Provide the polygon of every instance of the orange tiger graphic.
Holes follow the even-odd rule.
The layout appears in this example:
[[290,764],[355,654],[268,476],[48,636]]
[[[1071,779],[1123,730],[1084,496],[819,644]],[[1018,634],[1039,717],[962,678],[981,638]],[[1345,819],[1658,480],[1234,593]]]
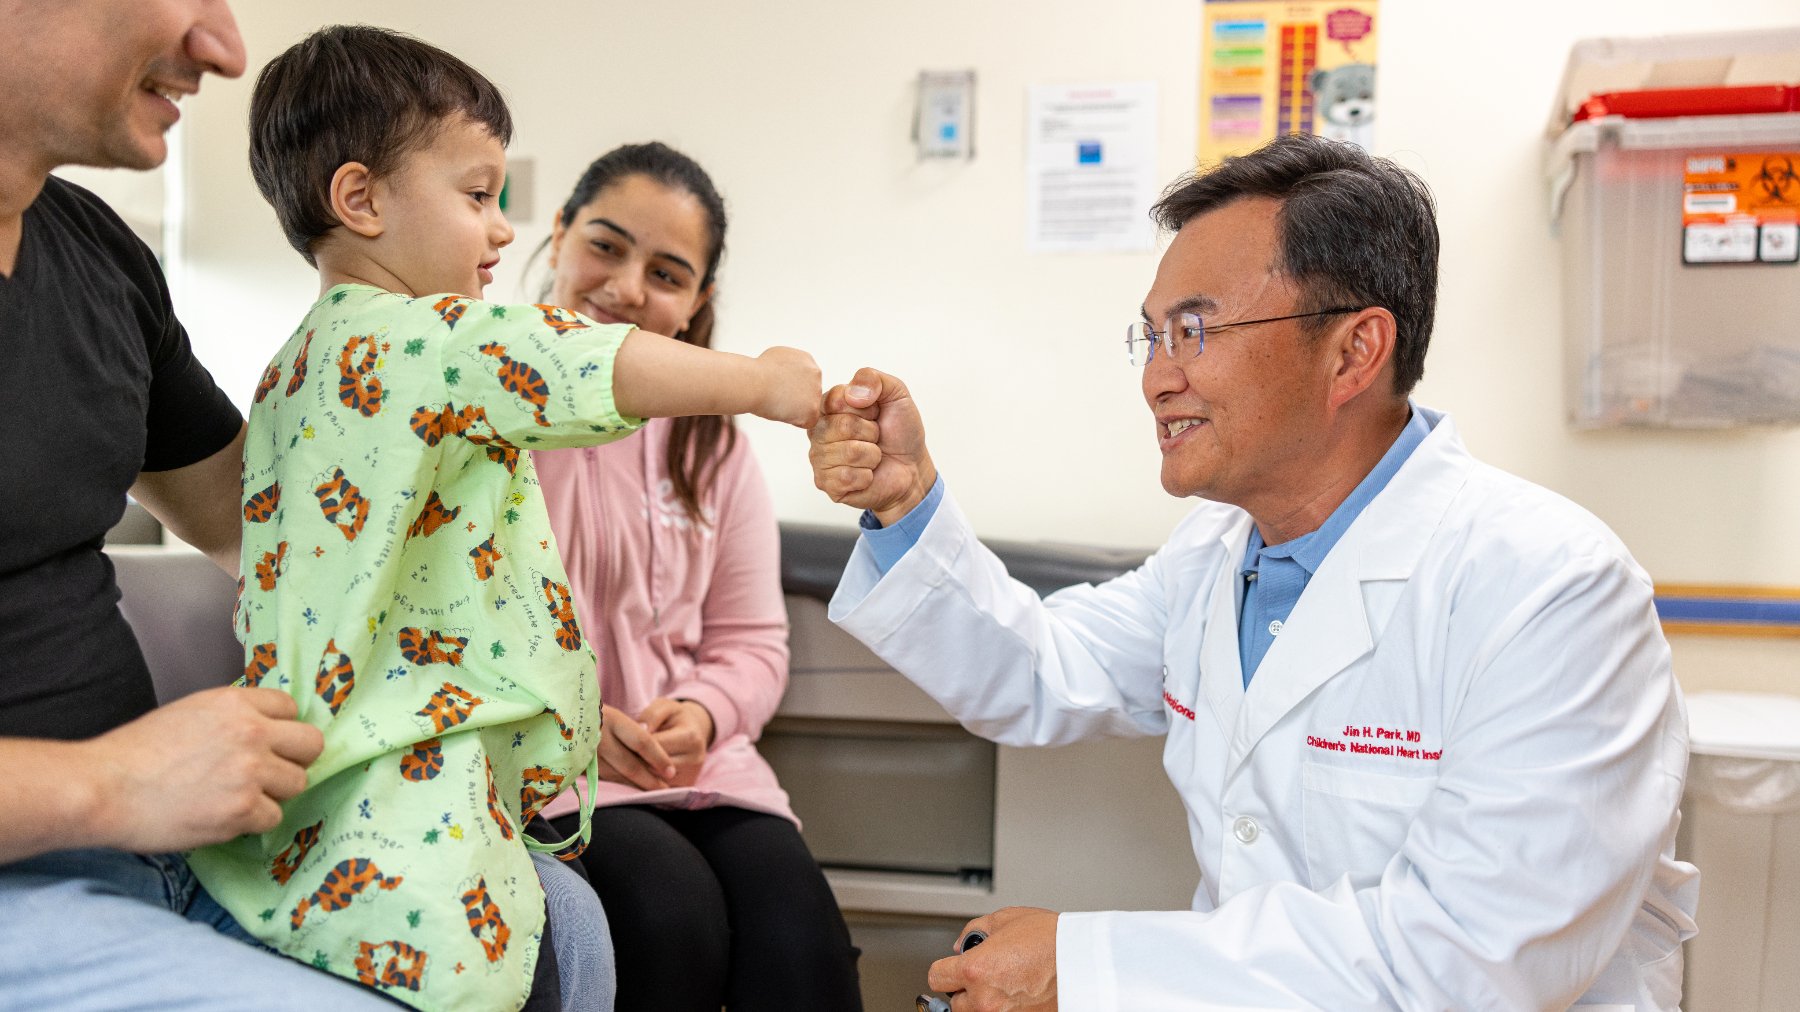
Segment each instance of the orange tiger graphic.
[[449,329],[453,330],[458,321],[462,318],[468,306],[469,300],[465,297],[450,295],[441,299],[432,307],[438,313]]
[[317,843],[320,837],[323,820],[312,825],[301,829],[295,835],[292,843],[275,856],[270,866],[270,875],[275,882],[285,885],[302,865],[309,852]]
[[[354,541],[365,525],[371,510],[370,501],[360,493],[360,489],[349,481],[342,468],[334,468],[329,477],[314,489],[325,518],[336,525],[347,541]],[[350,514],[347,523],[343,518]]]
[[485,883],[485,878],[478,876],[474,886],[462,895],[471,934],[480,941],[490,963],[498,962],[504,955],[510,938],[510,930],[504,921],[497,906],[492,901]]
[[[355,410],[364,417],[371,417],[379,412],[383,395],[383,385],[379,375],[374,373],[379,355],[379,345],[373,335],[351,336],[338,356],[339,384],[338,397],[343,404]],[[360,361],[355,359],[358,347],[363,349]]]
[[544,766],[531,766],[522,771],[521,806],[521,820],[528,822],[555,797],[561,787],[564,777]]
[[452,404],[445,404],[442,408],[420,407],[413,412],[409,423],[412,430],[429,448],[448,438],[456,435],[475,445],[481,446],[489,460],[505,465],[510,475],[516,473],[519,449],[500,436],[488,420],[484,409],[478,406],[466,406],[459,410]]
[[373,885],[390,892],[404,881],[402,876],[385,876],[368,858],[352,858],[340,862],[327,873],[320,887],[308,897],[301,900],[291,914],[291,928],[297,930],[302,926],[309,910],[316,909],[327,912],[344,909],[354,899]]
[[275,512],[279,506],[281,491],[281,484],[277,482],[250,497],[243,507],[244,520],[248,523],[263,523],[273,518]]
[[335,716],[355,686],[355,675],[350,658],[336,648],[334,639],[328,641],[317,673],[315,687],[317,695],[326,703],[331,713]]
[[440,739],[435,737],[414,744],[409,752],[400,758],[400,773],[404,779],[416,782],[421,782],[433,779],[442,772],[444,761]]
[[505,556],[494,545],[496,535],[491,535],[468,553],[471,558],[476,578],[481,581],[486,581],[494,575],[497,562]]
[[434,490],[430,493],[418,516],[409,527],[406,537],[424,536],[429,537],[444,525],[455,520],[462,510],[461,506],[447,510],[438,493]]
[[291,368],[290,379],[285,391],[285,396],[291,398],[303,386],[308,370],[308,359],[310,343],[316,331],[310,329],[304,338],[302,346],[296,356]]
[[549,427],[550,423],[544,411],[549,399],[549,387],[542,374],[528,364],[508,357],[506,345],[490,342],[477,349],[483,354],[496,358],[500,364],[497,373],[503,389],[518,396],[532,406],[533,418],[538,426]]
[[258,383],[253,396],[253,403],[261,403],[279,382],[281,370],[279,362],[274,362],[269,365]]
[[244,671],[244,682],[246,687],[258,687],[265,677],[271,673],[277,664],[277,652],[276,643],[272,641],[253,646],[251,658]]
[[266,592],[274,589],[279,578],[283,574],[288,541],[278,542],[275,552],[264,552],[261,561],[255,564],[254,572],[258,580],[260,589]]
[[416,715],[427,718],[435,731],[440,733],[463,723],[484,700],[449,682],[445,682],[439,690],[434,691],[426,704]]
[[572,741],[574,736],[572,730],[555,709],[546,707],[546,711],[552,718],[556,724],[560,735],[565,741]]
[[572,331],[587,328],[588,324],[581,321],[576,315],[561,307],[541,304],[534,304],[542,313],[546,324],[559,335]]
[[572,603],[569,589],[566,585],[541,577],[541,585],[551,615],[560,624],[554,636],[557,644],[564,651],[573,651],[581,648],[582,640]]
[[491,759],[484,757],[487,783],[487,807],[490,815],[499,827],[503,839],[510,840],[514,838],[514,831],[506,815],[501,809],[493,774]]
[[428,631],[413,627],[404,627],[397,633],[397,643],[403,657],[410,663],[420,665],[445,663],[456,666],[461,665],[463,649],[467,646],[468,637],[447,636],[438,631]]
[[[399,940],[389,940],[381,943],[359,942],[359,954],[354,962],[359,981],[369,987],[399,987],[414,991],[420,990],[423,970],[427,961],[427,953]],[[377,963],[384,955],[388,957],[377,972]]]

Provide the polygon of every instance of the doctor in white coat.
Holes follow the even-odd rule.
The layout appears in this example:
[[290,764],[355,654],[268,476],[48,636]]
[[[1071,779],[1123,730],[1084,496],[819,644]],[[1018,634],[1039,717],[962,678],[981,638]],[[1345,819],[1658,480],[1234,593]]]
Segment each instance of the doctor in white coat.
[[1448,416],[1411,404],[1434,318],[1438,240],[1430,194],[1411,173],[1348,145],[1293,135],[1170,188],[1155,213],[1175,234],[1130,335],[1171,495],[1197,498],[1194,510],[1142,567],[1103,585],[1071,587],[1041,601],[980,545],[932,464],[918,411],[901,381],[869,369],[832,391],[812,442],[816,483],[836,500],[865,508],[864,531],[831,607],[832,618],[928,691],[972,731],[1008,745],[1050,745],[1107,735],[1164,735],[1164,767],[1183,799],[1201,877],[1190,912],[1058,912],[1012,907],[970,922],[988,941],[932,967],[930,986],[952,993],[956,1012],[1059,1008],[1080,1012],[1224,1008],[1421,1009],[1676,1008],[1681,994],[1681,942],[1693,933],[1697,872],[1672,856],[1687,754],[1684,713],[1646,575],[1602,522],[1563,498],[1472,459]]

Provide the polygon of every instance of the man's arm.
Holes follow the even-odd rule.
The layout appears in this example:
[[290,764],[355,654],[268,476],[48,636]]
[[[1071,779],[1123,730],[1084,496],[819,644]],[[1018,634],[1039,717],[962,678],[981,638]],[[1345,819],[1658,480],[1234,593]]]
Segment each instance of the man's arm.
[[927,450],[922,418],[905,385],[896,378],[867,367],[857,371],[850,384],[834,387],[825,394],[820,421],[812,427],[810,456],[817,486],[837,502],[870,510],[884,526],[892,526],[925,500],[937,480],[937,471]]
[[306,767],[321,752],[324,737],[316,727],[294,720],[298,707],[288,695],[271,689],[224,687],[195,693],[93,739],[77,742],[0,737],[0,838],[0,864],[60,849],[106,847],[141,853],[181,850],[273,828],[281,819],[280,803],[306,787]]
[[191,465],[166,471],[142,472],[129,492],[176,537],[202,551],[220,568],[234,578],[238,575],[242,517],[240,476],[246,428],[241,426],[235,438],[216,453]]

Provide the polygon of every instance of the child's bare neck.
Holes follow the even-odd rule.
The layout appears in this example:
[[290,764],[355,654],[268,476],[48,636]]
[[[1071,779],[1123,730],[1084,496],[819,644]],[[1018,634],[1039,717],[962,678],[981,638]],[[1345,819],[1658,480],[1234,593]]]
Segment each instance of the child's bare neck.
[[321,296],[337,285],[346,284],[364,285],[403,295],[418,296],[401,279],[377,260],[358,250],[348,249],[337,243],[324,243],[314,250],[314,254],[319,274]]

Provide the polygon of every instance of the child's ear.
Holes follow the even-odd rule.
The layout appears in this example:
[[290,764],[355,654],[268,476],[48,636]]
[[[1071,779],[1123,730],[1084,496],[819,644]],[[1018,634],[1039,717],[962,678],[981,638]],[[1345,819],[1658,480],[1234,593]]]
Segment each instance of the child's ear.
[[330,206],[333,214],[342,225],[354,233],[369,238],[379,237],[383,229],[374,189],[374,179],[367,167],[361,162],[349,162],[340,166],[333,175],[329,191]]

